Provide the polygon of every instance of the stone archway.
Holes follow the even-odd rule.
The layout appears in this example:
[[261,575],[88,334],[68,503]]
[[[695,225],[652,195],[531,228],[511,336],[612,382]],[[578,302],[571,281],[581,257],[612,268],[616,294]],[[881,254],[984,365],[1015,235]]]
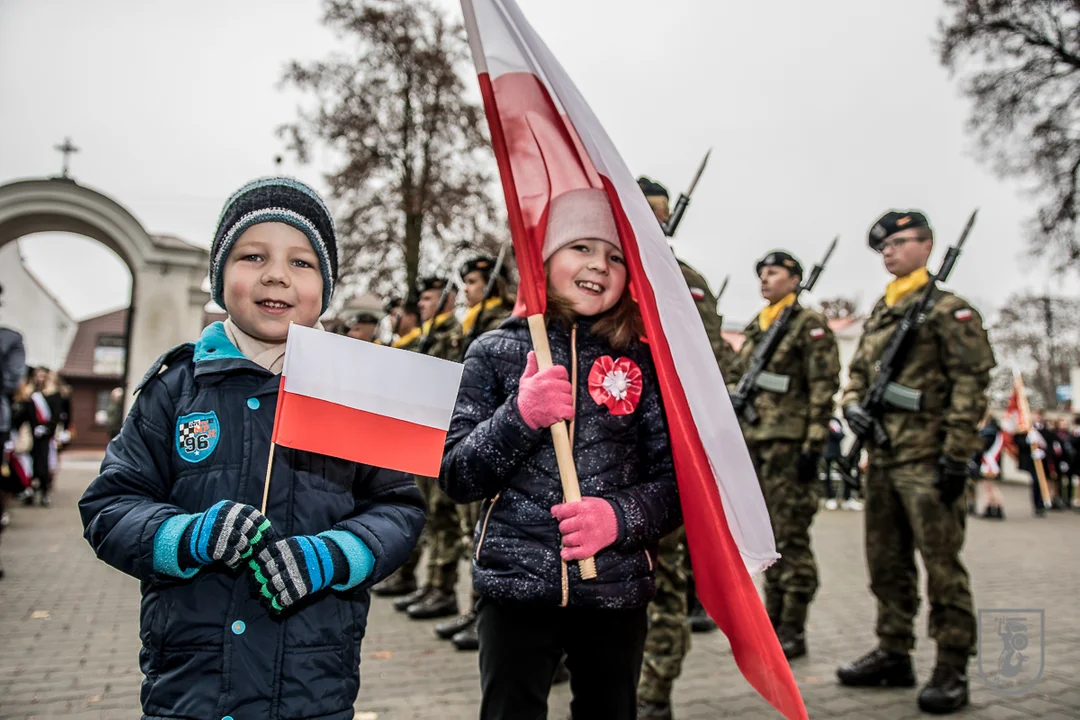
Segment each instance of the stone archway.
[[[195,339],[202,329],[203,309],[210,296],[201,286],[208,270],[208,250],[171,236],[150,235],[129,211],[108,197],[64,177],[18,181],[0,186],[0,246],[25,235],[41,232],[70,232],[94,239],[116,252],[127,265],[132,275],[132,301],[130,306],[125,374],[125,385],[129,390],[162,352],[177,344]],[[126,392],[125,406],[130,404],[131,392]]]

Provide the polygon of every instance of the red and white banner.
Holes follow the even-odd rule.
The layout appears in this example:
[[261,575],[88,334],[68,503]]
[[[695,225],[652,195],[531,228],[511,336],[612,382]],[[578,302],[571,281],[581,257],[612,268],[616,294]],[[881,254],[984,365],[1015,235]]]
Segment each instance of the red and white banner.
[[279,445],[429,477],[438,477],[445,440],[464,366],[418,353],[395,349],[293,324],[289,330],[272,440]]
[[777,559],[769,515],[747,450],[701,320],[678,265],[643,194],[604,129],[556,59],[533,30],[513,0],[461,0],[504,192],[520,276],[518,315],[544,312],[546,281],[540,255],[550,200],[565,192],[588,187],[605,189],[610,199],[629,271],[631,292],[639,304],[664,400],[698,598],[728,637],[741,672],[763,697],[789,718],[806,718],[805,707],[749,573],[763,570]]

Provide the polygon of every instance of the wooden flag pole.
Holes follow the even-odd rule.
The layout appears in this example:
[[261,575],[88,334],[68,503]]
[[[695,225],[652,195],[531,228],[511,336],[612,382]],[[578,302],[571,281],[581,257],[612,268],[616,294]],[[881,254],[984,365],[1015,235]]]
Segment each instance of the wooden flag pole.
[[[572,453],[572,448],[566,423],[560,422],[550,426],[564,495],[566,502],[580,502],[582,498],[578,479]],[[527,316],[528,323],[539,371],[552,367],[553,362],[547,335],[546,325],[541,314]],[[597,576],[594,558],[590,557],[577,561],[582,579],[593,579]]]
[[267,510],[268,498],[273,459],[276,446],[276,443],[272,442],[270,447],[265,478],[261,509],[261,513],[265,516]]
[[[1014,370],[1014,386],[1017,393],[1018,404],[1021,415],[1021,420],[1025,434],[1034,429],[1031,417],[1031,412],[1021,374]],[[1036,476],[1040,490],[1044,507],[1051,507],[1049,491],[1042,459],[1035,457],[1036,449],[1031,449],[1033,463],[1036,470]],[[1027,445],[1031,448],[1030,441]],[[1044,450],[1049,451],[1050,447]]]

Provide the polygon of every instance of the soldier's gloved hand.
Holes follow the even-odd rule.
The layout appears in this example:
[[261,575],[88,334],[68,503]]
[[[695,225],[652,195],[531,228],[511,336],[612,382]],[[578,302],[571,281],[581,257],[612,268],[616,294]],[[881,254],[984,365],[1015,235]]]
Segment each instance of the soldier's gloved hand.
[[177,560],[180,568],[184,570],[220,561],[233,568],[259,548],[269,538],[270,522],[260,511],[251,506],[223,499],[205,511],[194,516],[182,535],[177,548]]
[[873,420],[869,413],[865,410],[860,403],[855,402],[847,404],[843,408],[843,414],[849,426],[856,435],[863,438],[870,437],[873,431]]
[[729,395],[731,402],[736,414],[739,414],[746,405],[747,399],[745,395],[734,390],[729,393]]
[[946,505],[950,505],[964,494],[968,478],[967,461],[943,457],[939,461],[939,469],[938,476],[935,486],[939,491],[941,501]]
[[797,463],[797,477],[800,482],[807,485],[815,481],[818,477],[818,473],[820,454],[808,450],[804,450],[799,456]]

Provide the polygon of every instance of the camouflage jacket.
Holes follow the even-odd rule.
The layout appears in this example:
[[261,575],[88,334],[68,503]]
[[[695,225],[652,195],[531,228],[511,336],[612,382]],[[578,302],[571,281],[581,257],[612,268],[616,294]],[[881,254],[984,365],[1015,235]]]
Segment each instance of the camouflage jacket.
[[[894,380],[898,385],[893,407],[884,414],[882,421],[891,441],[890,451],[874,449],[874,462],[880,466],[911,462],[944,455],[963,462],[981,447],[977,426],[987,407],[986,391],[989,383],[989,371],[997,364],[980,314],[964,300],[949,292],[936,289],[932,307],[901,370]],[[841,404],[860,402],[877,371],[876,364],[909,305],[917,300],[921,292],[915,291],[890,308],[880,299],[867,320],[849,371],[849,379]]]
[[723,321],[722,316],[717,313],[717,298],[713,295],[705,278],[688,264],[679,259],[679,265],[698,310],[714,353],[717,363],[727,382],[727,375],[731,372],[736,357],[733,349],[724,340],[721,333]]
[[[460,323],[453,314],[450,314],[431,330],[432,337],[426,354],[430,356],[461,363],[462,332]],[[428,341],[424,340],[421,344]]]
[[512,304],[503,301],[499,306],[487,309],[479,316],[479,320],[474,327],[472,332],[467,335],[463,334],[459,361],[463,361],[465,354],[472,342],[482,335],[499,327],[511,314]]
[[[828,424],[834,409],[834,397],[839,389],[839,357],[837,343],[823,314],[802,307],[796,303],[787,329],[766,369],[770,376],[762,377],[753,398],[753,405],[760,417],[759,422],[753,425],[742,421],[744,436],[748,442],[779,440],[800,441],[807,450],[822,453],[829,434]],[[764,334],[756,317],[744,330],[745,341],[738,354],[734,369],[728,379],[729,387],[734,387],[742,376],[754,349]]]

